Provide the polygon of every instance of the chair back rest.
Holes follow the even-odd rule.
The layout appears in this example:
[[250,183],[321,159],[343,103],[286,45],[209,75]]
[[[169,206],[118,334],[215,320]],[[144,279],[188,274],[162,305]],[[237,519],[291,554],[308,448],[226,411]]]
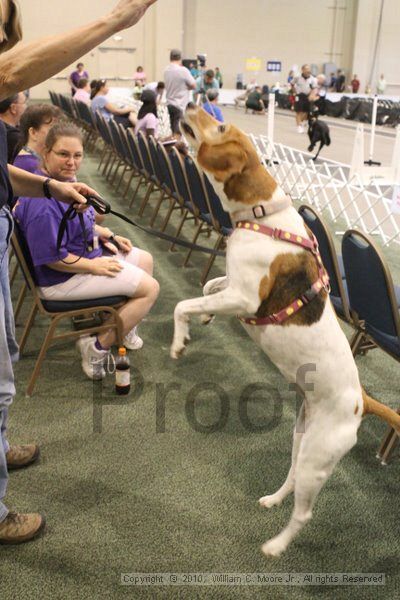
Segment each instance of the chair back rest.
[[124,160],[126,159],[125,148],[121,138],[118,124],[116,123],[114,119],[110,119],[108,125],[112,141],[113,146],[116,152],[121,159]]
[[318,242],[320,253],[324,266],[328,273],[330,280],[331,292],[333,296],[341,297],[341,285],[342,278],[340,272],[339,265],[336,252],[331,234],[327,226],[320,215],[308,205],[301,205],[298,210],[305,223],[315,236]]
[[176,148],[172,148],[169,156],[174,178],[175,188],[179,196],[183,201],[187,205],[192,204],[191,197],[189,191],[184,162],[187,157],[182,157],[178,150]]
[[162,172],[164,181],[169,191],[172,193],[178,194],[178,192],[175,181],[169,156],[167,152],[162,143],[156,142],[156,148],[158,157],[158,161]]
[[144,169],[150,177],[152,175],[157,176],[152,162],[148,145],[147,140],[143,134],[140,131],[137,135],[137,141],[138,145],[137,145],[140,155],[142,164],[144,165]]
[[233,229],[233,226],[231,218],[228,212],[225,211],[223,207],[219,197],[215,191],[215,190],[208,178],[206,174],[204,174],[204,178],[208,200],[209,208],[214,218],[214,224],[217,230],[217,231],[221,232],[222,228],[229,229]]
[[81,119],[88,127],[92,128],[96,127],[95,126],[93,115],[89,107],[85,102],[74,100],[74,103],[78,114]]
[[18,225],[14,219],[14,231],[11,240],[11,244],[15,254],[16,258],[28,287],[32,294],[34,300],[40,311],[45,312],[39,295],[37,289],[33,264],[29,249],[26,241]]
[[138,171],[141,172],[144,170],[144,165],[142,161],[141,154],[138,147],[138,142],[137,137],[131,129],[126,129],[124,128],[127,138],[129,148],[133,163]]
[[210,212],[207,202],[207,194],[203,175],[199,170],[192,158],[188,156],[185,161],[185,167],[188,183],[188,187],[192,202],[200,214],[205,214]]
[[108,146],[113,147],[113,145],[111,135],[106,121],[99,111],[95,111],[95,119],[97,127],[98,130],[103,140]]
[[155,140],[153,136],[147,137],[148,146],[155,174],[158,182],[161,187],[166,188],[166,183],[163,170],[160,164]]
[[381,251],[370,236],[357,230],[349,230],[344,233],[342,244],[342,253],[347,283],[351,310],[355,312],[360,320],[365,321],[366,329],[371,326],[390,336],[400,336],[400,318],[391,275],[385,259]]

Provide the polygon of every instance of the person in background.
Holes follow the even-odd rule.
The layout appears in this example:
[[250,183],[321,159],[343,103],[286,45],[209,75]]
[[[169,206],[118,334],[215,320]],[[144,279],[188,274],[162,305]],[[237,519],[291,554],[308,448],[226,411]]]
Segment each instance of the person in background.
[[89,82],[89,80],[85,78],[81,78],[83,79],[80,79],[77,86],[77,90],[73,98],[77,101],[85,103],[85,104],[90,105],[90,96],[91,88]]
[[152,91],[156,94],[156,100],[158,105],[162,102],[164,93],[165,91],[165,84],[162,80],[158,82],[153,82],[146,84],[143,91],[147,90],[151,90]]
[[147,76],[142,66],[138,66],[135,73],[134,72],[133,79],[135,84],[139,84],[142,88],[145,84],[147,79]]
[[98,110],[107,121],[113,118],[116,122],[121,124],[126,128],[135,127],[137,119],[136,113],[127,108],[120,108],[109,100],[107,97],[109,90],[106,80],[95,80],[90,83],[91,91],[91,109],[95,114]]
[[83,62],[79,62],[76,67],[76,70],[71,73],[68,79],[69,83],[71,87],[71,93],[73,97],[78,89],[78,83],[80,79],[84,78],[89,80],[89,73],[85,70]]
[[289,88],[290,86],[293,81],[295,77],[294,72],[293,70],[290,70],[288,75],[287,82],[289,84]]
[[330,91],[335,92],[336,90],[336,84],[337,78],[335,72],[331,72],[330,77],[329,87]]
[[140,100],[142,101],[142,105],[139,110],[137,120],[138,118],[135,128],[135,134],[137,134],[141,131],[148,137],[152,136],[156,139],[158,137],[159,121],[157,111],[157,98],[155,92],[149,89],[143,91]]
[[200,74],[198,69],[192,61],[189,65],[189,70],[194,79],[196,79],[199,75]]
[[0,120],[4,123],[7,134],[7,142],[8,162],[11,164],[16,153],[19,140],[20,131],[19,127],[21,118],[25,111],[27,106],[27,97],[22,91],[10,97],[5,99],[0,102]]
[[376,90],[377,90],[377,94],[384,94],[386,89],[387,84],[383,73],[381,75],[377,83]]
[[170,64],[165,68],[164,77],[166,93],[166,99],[170,120],[172,133],[180,135],[179,121],[190,100],[190,90],[196,89],[196,82],[187,68],[183,66],[181,60],[182,56],[181,51],[177,49],[173,49],[170,53]]
[[345,76],[342,70],[339,69],[337,72],[337,76],[335,86],[335,91],[338,93],[343,93],[345,90]]
[[206,102],[206,92],[211,89],[219,90],[219,83],[215,76],[213,69],[208,69],[204,74],[199,76],[196,81],[196,94],[201,94],[202,102]]
[[209,114],[215,118],[218,122],[224,122],[224,118],[221,110],[217,104],[218,103],[219,91],[216,89],[209,89],[206,93],[206,100],[201,107]]
[[[8,206],[14,196],[31,196],[37,203],[47,202],[43,197],[44,191],[60,202],[79,204],[87,202],[82,194],[97,194],[96,190],[82,183],[63,183],[32,174],[7,164],[6,126],[0,120],[0,361],[0,544],[15,544],[27,542],[40,534],[45,526],[45,519],[40,513],[19,513],[9,510],[4,502],[8,489],[8,470],[29,466],[38,460],[40,452],[38,445],[33,443],[28,445],[8,444],[7,427],[8,414],[16,391],[12,364],[18,360],[18,347],[15,340],[13,314],[10,293],[8,266],[8,248],[13,226],[13,222]],[[0,41],[0,71],[2,78],[0,89],[0,101],[48,80],[83,55],[120,31],[131,27],[139,21],[155,0],[119,0],[111,10],[101,17],[63,33],[50,36],[13,48],[22,37],[22,29],[18,5],[1,1]],[[44,10],[52,10],[49,1]]]
[[372,94],[372,87],[370,83],[368,83],[365,88],[365,94],[369,95]]
[[215,71],[215,77],[218,82],[220,90],[223,86],[223,77],[221,72],[218,66],[217,68],[216,66]]
[[49,130],[53,124],[62,118],[62,112],[59,108],[49,104],[35,104],[28,107],[21,119],[20,125],[19,152],[14,160],[14,166],[29,172],[34,173],[38,170],[41,157],[45,147],[45,140]]
[[[95,211],[91,206],[81,215],[76,214],[68,223],[68,227],[58,249],[58,232],[64,212],[62,204],[52,197],[39,202],[27,197],[20,197],[14,207],[13,214],[30,251],[36,283],[40,296],[48,300],[64,301],[84,300],[117,295],[126,296],[127,300],[118,310],[122,323],[125,348],[138,351],[143,345],[143,340],[137,335],[137,325],[149,311],[158,296],[159,284],[153,277],[153,260],[150,254],[133,246],[129,239],[115,234],[109,229],[95,224]],[[59,123],[51,128],[47,136],[40,173],[57,181],[67,182],[75,179],[83,159],[82,133],[76,126],[68,123]],[[83,335],[76,344],[81,353],[83,371],[91,379],[101,379],[106,376],[101,361],[110,354],[110,348],[116,341],[115,330],[109,329],[93,337]]]
[[250,92],[247,98],[245,106],[246,108],[246,113],[248,110],[252,110],[253,114],[258,114],[260,115],[265,114],[265,108],[264,104],[262,100],[262,89],[259,85],[254,90]]
[[353,78],[351,81],[351,89],[353,94],[357,94],[359,90],[360,86],[360,81],[358,78],[357,74],[355,74],[354,73]]
[[307,119],[310,109],[310,105],[309,96],[311,92],[317,85],[316,78],[312,76],[310,65],[304,64],[301,70],[301,75],[295,79],[296,101],[294,106],[297,128],[298,133],[305,133],[304,124]]
[[318,108],[318,112],[321,116],[326,114],[326,95],[327,93],[326,78],[324,74],[319,74],[316,78],[316,86],[311,91],[309,95],[310,109],[311,110],[313,105]]

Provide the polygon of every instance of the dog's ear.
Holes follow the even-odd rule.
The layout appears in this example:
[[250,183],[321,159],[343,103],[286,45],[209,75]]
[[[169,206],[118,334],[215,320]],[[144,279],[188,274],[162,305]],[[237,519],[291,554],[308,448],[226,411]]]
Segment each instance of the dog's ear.
[[222,181],[228,180],[231,176],[242,172],[247,163],[247,155],[244,149],[236,142],[228,142],[224,144],[214,145],[203,142],[199,148],[197,160],[199,164],[203,169],[212,173],[217,180]]

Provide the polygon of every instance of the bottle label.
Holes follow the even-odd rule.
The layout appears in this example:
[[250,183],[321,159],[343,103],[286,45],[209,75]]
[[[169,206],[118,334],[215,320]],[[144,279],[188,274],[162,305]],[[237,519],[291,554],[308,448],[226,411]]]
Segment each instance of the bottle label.
[[120,387],[130,386],[130,370],[128,369],[126,370],[116,370],[116,385]]

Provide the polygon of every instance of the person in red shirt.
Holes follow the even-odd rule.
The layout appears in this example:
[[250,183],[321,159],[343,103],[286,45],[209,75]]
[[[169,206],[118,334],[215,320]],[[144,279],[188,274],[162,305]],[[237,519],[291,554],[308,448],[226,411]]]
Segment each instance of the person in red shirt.
[[359,90],[360,86],[360,82],[356,74],[354,74],[351,83],[352,93],[357,94]]

